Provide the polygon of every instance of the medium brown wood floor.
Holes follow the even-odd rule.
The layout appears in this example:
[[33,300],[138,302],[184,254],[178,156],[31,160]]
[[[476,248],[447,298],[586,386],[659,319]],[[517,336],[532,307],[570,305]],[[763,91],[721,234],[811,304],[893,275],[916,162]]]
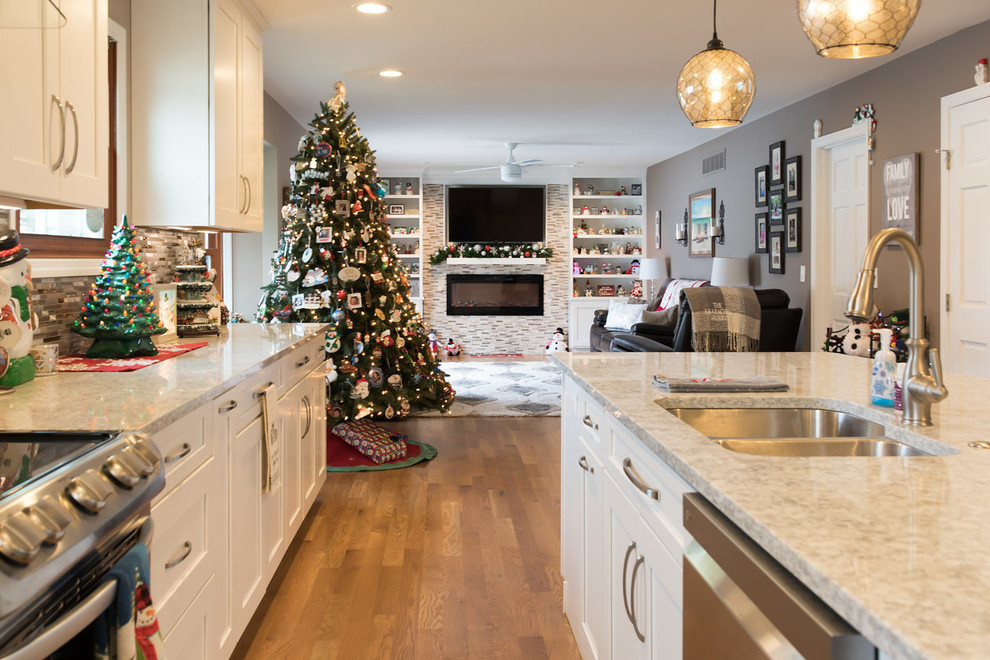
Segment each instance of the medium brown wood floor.
[[377,472],[331,473],[262,604],[234,653],[235,658],[391,659],[396,658],[508,659],[581,658],[563,610],[559,555],[560,485],[560,418],[414,418],[393,425],[412,439],[428,442],[439,450],[436,459],[409,468]]

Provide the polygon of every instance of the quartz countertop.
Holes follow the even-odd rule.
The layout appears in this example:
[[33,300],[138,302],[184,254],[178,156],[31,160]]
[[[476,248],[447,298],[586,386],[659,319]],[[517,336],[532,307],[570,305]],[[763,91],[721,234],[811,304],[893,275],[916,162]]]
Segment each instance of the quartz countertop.
[[[823,352],[801,353],[555,353],[555,357],[582,388],[832,608],[881,649],[895,658],[959,659],[988,657],[990,648],[990,451],[969,447],[968,442],[990,440],[990,380],[946,374],[947,399],[933,406],[934,426],[924,428],[901,425],[898,411],[869,405],[870,360]],[[888,437],[943,455],[920,457],[764,457],[728,451],[665,411],[655,399],[670,407],[823,407],[846,411],[885,424]],[[762,374],[789,383],[789,392],[737,394],[662,394],[650,385],[654,373],[674,377],[745,377]]]
[[59,372],[51,376],[39,377],[14,389],[13,393],[0,397],[0,428],[5,431],[126,430],[153,433],[267,366],[306,341],[322,340],[322,334],[329,327],[325,324],[244,324],[227,325],[218,337],[192,337],[175,340],[181,343],[208,342],[206,346],[132,372]]

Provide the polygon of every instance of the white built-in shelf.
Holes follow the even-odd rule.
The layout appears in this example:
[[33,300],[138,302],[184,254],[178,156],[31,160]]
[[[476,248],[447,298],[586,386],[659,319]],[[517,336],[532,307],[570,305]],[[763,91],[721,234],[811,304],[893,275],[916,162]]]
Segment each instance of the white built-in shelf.
[[[388,180],[388,191],[384,198],[386,206],[393,204],[403,206],[403,213],[387,214],[386,219],[391,226],[390,233],[391,241],[396,248],[397,256],[406,271],[406,276],[418,286],[421,293],[423,279],[421,273],[425,270],[422,258],[422,222],[423,216],[422,177],[418,174],[407,172],[394,175],[383,173],[380,178]],[[415,233],[399,233],[392,231],[399,226]],[[407,183],[412,185],[413,194],[405,194],[405,187]],[[393,191],[396,183],[402,186],[402,192],[397,194]],[[417,304],[417,311],[422,314],[422,297]],[[409,254],[401,253],[404,249],[415,249],[414,253]],[[409,273],[415,265],[416,274]]]
[[628,219],[636,221],[641,221],[645,217],[641,214],[626,214],[616,213],[600,214],[602,213],[594,214],[573,213],[571,218],[575,220],[582,219],[595,219],[599,220],[606,219],[612,220],[613,219]]
[[400,258],[413,259],[417,259],[421,256],[420,255],[419,253],[414,253],[410,254],[397,254],[396,256]]
[[546,263],[546,258],[527,258],[523,257],[515,258],[466,258],[458,257],[456,258],[448,258],[445,262],[454,265],[472,265],[483,264],[502,265],[531,264],[541,265]]
[[574,280],[589,279],[638,279],[641,277],[637,274],[634,275],[630,274],[573,274]]
[[421,216],[418,214],[401,214],[403,215],[395,214],[390,214],[386,216],[389,220],[396,220],[394,219],[403,220],[419,220]]
[[632,195],[599,195],[572,195],[572,199],[579,200],[641,200],[643,196],[639,195],[634,196]]
[[625,254],[621,255],[607,254],[591,255],[572,253],[571,257],[575,259],[598,259],[602,260],[613,259],[642,259],[644,255]]
[[618,240],[625,239],[639,239],[643,238],[643,234],[580,234],[572,237],[576,240],[579,239],[614,239]]
[[408,233],[404,234],[400,233],[390,233],[390,237],[393,239],[416,239],[420,238],[420,234],[416,233],[414,234]]

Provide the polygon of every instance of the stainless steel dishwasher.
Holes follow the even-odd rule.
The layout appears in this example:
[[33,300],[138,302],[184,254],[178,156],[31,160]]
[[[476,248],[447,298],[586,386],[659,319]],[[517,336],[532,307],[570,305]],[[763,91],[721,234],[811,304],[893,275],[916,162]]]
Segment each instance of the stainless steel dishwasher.
[[683,656],[684,660],[749,659],[872,660],[878,656],[875,647],[808,589],[701,495],[693,493],[684,495],[684,526],[694,539],[685,550],[683,566]]

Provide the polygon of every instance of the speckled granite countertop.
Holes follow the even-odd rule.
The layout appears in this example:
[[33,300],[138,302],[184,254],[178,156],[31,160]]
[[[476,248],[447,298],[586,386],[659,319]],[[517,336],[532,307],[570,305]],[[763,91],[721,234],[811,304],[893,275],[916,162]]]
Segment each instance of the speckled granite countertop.
[[[554,354],[569,375],[675,470],[880,649],[896,658],[962,659],[990,657],[990,451],[968,448],[969,441],[990,439],[990,380],[946,375],[949,398],[933,407],[934,426],[922,429],[902,427],[897,412],[868,404],[869,360],[818,352],[787,354],[603,353]],[[762,374],[788,382],[791,391],[780,393],[703,395],[670,395],[664,405],[692,407],[739,407],[818,406],[848,411],[888,425],[887,436],[948,455],[925,457],[774,458],[741,454],[724,449],[653,403],[662,396],[649,383],[656,372],[673,377],[744,377]]]
[[8,431],[61,430],[126,430],[155,432],[280,358],[293,348],[308,340],[321,341],[326,324],[232,324],[223,329],[220,337],[191,337],[177,340],[181,343],[207,341],[209,345],[133,372],[60,372],[52,376],[37,378],[16,388],[14,393],[0,397],[0,429]]

